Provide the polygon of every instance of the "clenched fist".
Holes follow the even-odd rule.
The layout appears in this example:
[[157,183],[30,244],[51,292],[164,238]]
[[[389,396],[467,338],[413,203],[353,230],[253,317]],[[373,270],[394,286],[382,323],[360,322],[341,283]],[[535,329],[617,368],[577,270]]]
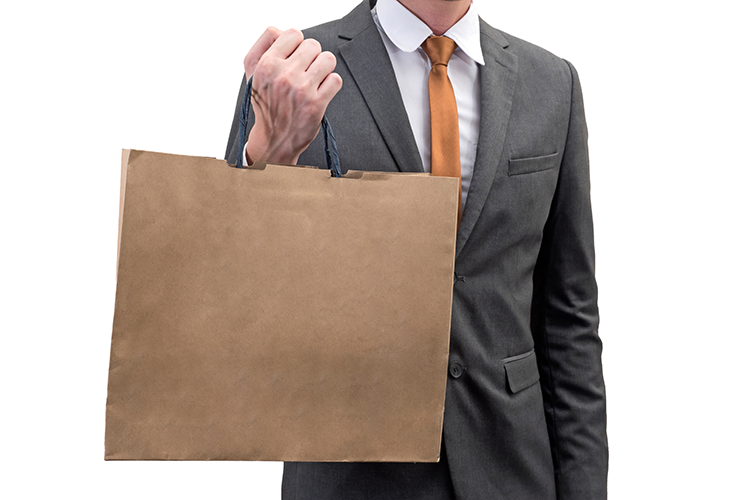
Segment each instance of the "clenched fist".
[[333,71],[336,65],[335,56],[329,52],[322,52],[320,44],[314,39],[305,39],[299,30],[282,31],[270,26],[252,47],[245,58],[244,63],[247,79],[253,76],[252,95],[252,104],[255,115],[255,122],[249,134],[245,152],[249,164],[259,161],[295,165],[299,157],[317,135],[322,118],[329,103],[342,86],[342,78]]

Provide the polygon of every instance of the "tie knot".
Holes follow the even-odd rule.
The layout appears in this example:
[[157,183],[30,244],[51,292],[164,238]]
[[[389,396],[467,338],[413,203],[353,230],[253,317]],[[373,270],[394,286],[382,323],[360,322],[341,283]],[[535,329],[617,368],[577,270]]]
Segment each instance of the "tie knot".
[[422,47],[425,52],[428,56],[433,66],[440,64],[447,66],[450,59],[457,46],[453,40],[444,36],[430,36],[423,42]]

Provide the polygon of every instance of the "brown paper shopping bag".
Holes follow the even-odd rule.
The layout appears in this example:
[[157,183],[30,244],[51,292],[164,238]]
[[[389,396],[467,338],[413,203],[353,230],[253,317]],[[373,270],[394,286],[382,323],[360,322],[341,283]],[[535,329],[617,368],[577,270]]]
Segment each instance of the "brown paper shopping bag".
[[420,175],[351,172],[343,178],[332,178],[328,170],[269,165],[261,169],[236,169],[214,159],[131,151],[124,155],[117,285],[106,416],[105,459],[348,461],[438,461],[447,369],[455,245],[458,180]]

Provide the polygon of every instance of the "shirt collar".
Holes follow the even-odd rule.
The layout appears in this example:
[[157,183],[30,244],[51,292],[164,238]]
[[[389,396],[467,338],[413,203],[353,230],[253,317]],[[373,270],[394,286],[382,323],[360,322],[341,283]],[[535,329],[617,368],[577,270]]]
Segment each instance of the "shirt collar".
[[[433,34],[428,26],[396,0],[378,0],[374,11],[383,30],[396,47],[405,52],[411,52],[417,50],[428,36]],[[459,48],[478,64],[484,65],[484,60],[480,42],[480,35],[479,18],[472,2],[466,14],[443,35],[455,40]]]

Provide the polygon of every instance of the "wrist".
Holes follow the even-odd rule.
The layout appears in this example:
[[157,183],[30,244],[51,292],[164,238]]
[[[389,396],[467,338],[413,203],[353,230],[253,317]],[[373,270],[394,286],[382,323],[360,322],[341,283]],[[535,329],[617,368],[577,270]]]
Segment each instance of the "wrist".
[[291,165],[296,165],[299,157],[299,153],[296,154],[283,144],[273,144],[273,141],[259,134],[255,127],[250,132],[248,139],[245,145],[245,158],[249,166],[256,162],[260,162]]

